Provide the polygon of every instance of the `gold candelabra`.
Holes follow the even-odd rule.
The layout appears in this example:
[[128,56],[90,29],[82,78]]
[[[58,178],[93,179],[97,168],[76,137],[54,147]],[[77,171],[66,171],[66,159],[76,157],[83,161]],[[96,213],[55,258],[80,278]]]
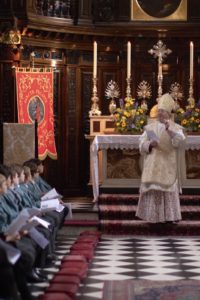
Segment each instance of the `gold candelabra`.
[[193,94],[193,82],[194,82],[193,78],[190,78],[189,81],[189,97],[187,101],[188,101],[189,106],[194,107],[195,105],[195,100]]
[[130,87],[131,81],[131,77],[129,77],[126,79],[127,83],[126,92],[126,96],[127,98],[131,98],[132,97],[131,94],[131,85]]
[[92,100],[91,110],[89,112],[89,117],[93,116],[97,116],[101,115],[101,110],[100,112],[98,102],[99,100],[97,90],[97,78],[95,77],[93,77],[93,86],[92,93],[91,102]]

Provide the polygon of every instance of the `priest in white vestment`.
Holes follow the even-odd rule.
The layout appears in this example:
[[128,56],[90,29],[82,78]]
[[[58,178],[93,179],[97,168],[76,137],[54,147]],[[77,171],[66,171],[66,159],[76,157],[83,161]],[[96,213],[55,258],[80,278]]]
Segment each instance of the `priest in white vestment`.
[[185,137],[181,126],[172,121],[172,112],[175,107],[174,99],[168,94],[164,94],[160,99],[158,105],[158,119],[145,127],[145,132],[141,135],[139,147],[141,155],[143,156],[143,168],[141,180],[140,195],[136,216],[151,223],[155,223],[176,222],[181,220],[180,202],[179,193],[181,189],[179,177],[179,150],[184,144]]

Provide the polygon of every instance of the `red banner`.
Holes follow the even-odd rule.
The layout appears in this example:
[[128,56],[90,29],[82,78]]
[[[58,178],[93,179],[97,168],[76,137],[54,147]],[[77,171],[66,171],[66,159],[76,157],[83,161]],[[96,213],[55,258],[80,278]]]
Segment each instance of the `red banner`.
[[38,153],[39,159],[44,160],[48,154],[52,159],[57,159],[57,155],[55,143],[54,132],[54,125],[53,102],[53,74],[52,70],[38,69],[31,69],[18,68],[16,71],[17,102],[18,108],[18,123],[33,123],[36,119],[38,122]]

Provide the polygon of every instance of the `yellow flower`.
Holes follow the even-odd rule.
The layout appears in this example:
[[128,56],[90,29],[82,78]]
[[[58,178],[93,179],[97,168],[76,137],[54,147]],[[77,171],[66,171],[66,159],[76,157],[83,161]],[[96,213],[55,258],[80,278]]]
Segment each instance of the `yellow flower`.
[[143,124],[144,122],[144,120],[140,120],[140,124]]
[[137,110],[136,115],[139,115],[139,112]]
[[124,122],[122,122],[121,126],[124,127],[126,127],[126,123]]
[[138,110],[140,114],[143,114],[145,112],[141,109]]
[[190,121],[194,121],[194,117],[192,117],[191,116]]
[[185,125],[189,122],[185,119],[183,119],[181,123],[183,125]]
[[196,119],[196,123],[200,123],[200,119]]
[[130,103],[127,102],[125,105],[126,108],[129,108],[130,107]]
[[125,111],[124,114],[128,119],[131,115],[129,112]]

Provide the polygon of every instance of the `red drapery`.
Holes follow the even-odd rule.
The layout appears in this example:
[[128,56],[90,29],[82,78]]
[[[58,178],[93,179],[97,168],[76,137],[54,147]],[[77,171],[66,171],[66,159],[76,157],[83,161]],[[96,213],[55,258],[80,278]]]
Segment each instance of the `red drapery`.
[[38,122],[38,155],[41,160],[45,159],[47,155],[53,159],[57,159],[57,155],[55,143],[54,132],[54,125],[53,102],[53,73],[51,69],[40,69],[36,68],[32,69],[17,68],[16,71],[17,102],[18,110],[18,123],[33,123],[36,119]]

